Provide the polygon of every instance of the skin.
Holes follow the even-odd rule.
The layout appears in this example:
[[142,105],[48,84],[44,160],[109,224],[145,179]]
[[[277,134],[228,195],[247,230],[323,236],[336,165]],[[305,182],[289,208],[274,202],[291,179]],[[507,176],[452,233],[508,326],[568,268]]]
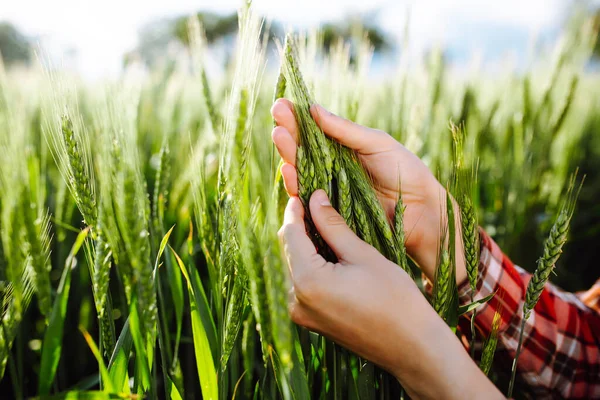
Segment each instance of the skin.
[[[297,174],[294,166],[297,142],[297,128],[291,101],[280,99],[272,106],[272,114],[278,126],[273,130],[273,140],[283,160],[282,173],[290,199],[285,212],[284,223],[279,233],[289,267],[293,286],[289,307],[292,319],[297,323],[322,334],[386,369],[396,376],[412,398],[439,399],[504,398],[470,358],[457,338],[435,312],[406,273],[356,236],[332,206],[324,191],[318,190],[311,197],[309,206],[316,228],[338,257],[338,263],[326,262],[317,252],[305,231],[303,206],[297,196]],[[313,106],[310,112],[326,134],[356,151],[373,178],[379,198],[391,218],[398,196],[398,174],[402,174],[402,194],[405,205],[406,248],[428,279],[433,280],[440,233],[441,215],[445,214],[445,191],[422,161],[385,132],[364,127],[330,113],[320,106]],[[458,259],[457,280],[459,284],[466,279],[464,260]]]

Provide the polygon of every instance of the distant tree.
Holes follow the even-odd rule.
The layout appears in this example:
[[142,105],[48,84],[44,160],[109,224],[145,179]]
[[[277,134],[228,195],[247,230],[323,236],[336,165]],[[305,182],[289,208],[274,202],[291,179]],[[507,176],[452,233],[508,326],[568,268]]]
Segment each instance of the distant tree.
[[31,56],[31,45],[29,40],[13,25],[7,22],[0,22],[0,53],[6,66],[19,63],[29,63]]
[[[170,19],[164,19],[146,24],[139,32],[139,43],[136,49],[125,56],[125,63],[134,58],[141,59],[146,65],[152,65],[165,54],[167,47],[174,42],[180,45],[189,46],[190,40],[188,33],[188,15]],[[372,24],[367,24],[361,16],[352,16],[344,21],[337,23],[327,23],[322,26],[323,38],[323,45],[326,51],[338,40],[351,41],[358,33],[366,35],[373,46],[375,52],[383,52],[391,47],[391,42],[382,31]],[[232,36],[238,31],[238,18],[237,13],[222,15],[209,12],[200,12],[196,14],[205,31],[206,39],[209,45]],[[277,23],[268,24],[270,38],[283,36],[283,28]]]
[[346,42],[351,40],[357,33],[364,34],[372,45],[375,52],[383,52],[391,48],[391,42],[384,32],[383,32],[377,27],[367,24],[359,18],[352,18],[349,23],[327,23],[322,26],[321,29],[323,33],[323,44],[325,49],[328,50],[338,39]]
[[[237,32],[238,26],[238,17],[236,12],[228,15],[220,15],[209,12],[200,12],[195,14],[205,30],[207,42],[210,44],[222,38]],[[187,25],[189,16],[182,16],[174,20],[173,29],[174,36],[187,46],[189,42],[188,30]]]
[[[185,47],[189,46],[190,40],[188,33],[188,23],[189,15],[177,17],[176,18],[164,19],[153,21],[144,25],[138,33],[138,47],[125,55],[124,60],[125,64],[134,59],[139,59],[147,65],[153,65],[159,60],[163,58],[168,47],[174,43]],[[200,12],[196,14],[205,31],[207,42],[211,44],[237,32],[238,25],[236,12],[225,16],[208,12]]]
[[173,24],[172,20],[166,19],[153,21],[142,26],[138,33],[138,44],[135,49],[124,55],[124,64],[126,65],[134,59],[138,59],[148,66],[152,66],[164,56],[168,47],[175,39],[172,26]]

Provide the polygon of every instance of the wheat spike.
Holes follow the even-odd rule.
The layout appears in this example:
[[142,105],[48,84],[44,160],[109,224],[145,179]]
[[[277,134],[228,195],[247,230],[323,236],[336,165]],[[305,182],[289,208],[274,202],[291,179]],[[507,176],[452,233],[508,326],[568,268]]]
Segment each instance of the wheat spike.
[[159,155],[159,164],[156,172],[152,205],[152,219],[154,224],[154,228],[157,233],[162,233],[163,215],[164,209],[168,195],[169,182],[170,176],[170,154],[168,142],[165,138],[161,147]]
[[62,124],[61,128],[66,151],[69,168],[71,174],[68,178],[72,189],[72,193],[87,225],[94,226],[97,221],[97,214],[96,201],[92,184],[88,172],[89,171],[84,162],[85,157],[83,156],[78,142],[75,135],[71,119],[66,114],[62,118]]
[[497,345],[499,328],[501,321],[501,313],[497,310],[494,315],[492,323],[492,329],[489,336],[486,340],[483,346],[483,351],[482,353],[480,367],[484,374],[488,375],[492,365]]
[[38,303],[40,311],[44,317],[49,318],[52,305],[51,295],[50,272],[51,267],[49,263],[50,249],[50,216],[47,214],[41,219],[36,218],[37,210],[29,204],[30,196],[26,195],[22,197],[24,201],[22,208],[24,217],[24,223],[29,257],[31,261],[31,265],[34,272],[33,277],[37,293]]
[[562,252],[562,248],[567,240],[570,222],[573,215],[577,199],[581,190],[583,183],[583,179],[575,192],[574,187],[577,176],[577,171],[570,179],[569,185],[565,199],[552,227],[549,235],[544,244],[543,256],[538,261],[538,265],[528,284],[525,295],[525,300],[523,306],[523,318],[521,324],[518,343],[512,369],[511,378],[508,391],[508,397],[511,397],[516,376],[516,370],[523,340],[525,324],[539,300],[545,285],[548,281],[551,273],[554,271],[555,265]]
[[353,216],[352,205],[352,201],[348,178],[345,170],[342,166],[338,173],[338,209],[341,215],[344,219],[352,231],[356,232],[356,228],[355,223]]
[[399,195],[398,200],[395,207],[394,214],[394,229],[393,231],[396,242],[397,250],[397,261],[398,265],[408,272],[411,273],[408,266],[406,249],[405,245],[404,218],[404,212],[405,208],[403,204],[401,192],[399,189]]
[[108,297],[109,287],[109,282],[111,262],[111,255],[110,248],[104,237],[104,233],[101,229],[97,229],[97,237],[94,244],[95,248],[94,261],[94,274],[93,278],[94,294],[96,301],[96,307],[100,316],[103,316],[105,311]]
[[552,227],[548,237],[544,243],[543,255],[538,261],[538,265],[527,287],[524,305],[523,306],[524,318],[527,319],[537,303],[543,289],[555,267],[557,261],[567,240],[569,229],[571,219],[573,215],[576,202],[583,184],[583,179],[578,189],[574,193],[574,187],[576,175],[575,173],[571,179],[565,201]]
[[461,230],[464,248],[467,275],[472,292],[476,290],[478,271],[479,259],[479,235],[476,216],[472,201],[466,196],[464,196],[461,206]]
[[229,359],[242,326],[243,318],[243,311],[246,305],[246,294],[247,278],[241,269],[236,268],[233,278],[233,287],[228,297],[225,317],[221,355],[221,370],[225,371]]
[[448,300],[448,294],[450,283],[450,275],[451,267],[450,256],[447,250],[444,248],[441,252],[440,257],[436,271],[433,292],[433,306],[435,310],[441,317],[445,318],[446,311]]
[[315,189],[324,189],[329,195],[329,183],[332,180],[334,156],[331,151],[332,147],[331,140],[326,137],[313,119],[310,113],[310,107],[313,102],[309,94],[308,89],[304,81],[298,65],[296,51],[293,39],[291,35],[287,35],[285,44],[283,68],[287,82],[287,86],[290,90],[294,103],[294,111],[298,125],[299,138],[300,144],[307,147],[307,156],[313,156],[311,161],[315,161],[318,167],[315,173],[316,184]]

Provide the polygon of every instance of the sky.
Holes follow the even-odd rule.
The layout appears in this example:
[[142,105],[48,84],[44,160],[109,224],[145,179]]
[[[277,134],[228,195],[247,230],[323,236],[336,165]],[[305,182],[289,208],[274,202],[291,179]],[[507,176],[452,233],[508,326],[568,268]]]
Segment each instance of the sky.
[[[507,51],[522,51],[528,40],[542,32],[557,28],[564,21],[568,0],[513,0],[493,1],[471,0],[369,0],[253,0],[253,6],[260,14],[289,26],[302,27],[314,26],[323,21],[338,20],[351,13],[368,13],[376,10],[376,20],[392,37],[401,38],[407,14],[410,14],[410,45],[412,50],[419,51],[437,44],[445,46],[463,55],[479,51],[484,53],[489,46],[505,46]],[[0,21],[9,20],[28,36],[38,38],[50,54],[59,54],[84,75],[91,76],[117,75],[122,67],[122,55],[135,47],[139,28],[145,23],[164,17],[177,16],[201,10],[207,10],[225,13],[233,12],[240,4],[240,0],[150,0],[0,0]]]

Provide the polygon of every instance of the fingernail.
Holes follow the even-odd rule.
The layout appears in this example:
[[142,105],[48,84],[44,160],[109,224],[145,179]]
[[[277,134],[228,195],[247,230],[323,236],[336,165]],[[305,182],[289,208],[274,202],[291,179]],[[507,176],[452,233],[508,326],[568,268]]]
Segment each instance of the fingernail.
[[317,200],[321,206],[326,207],[332,206],[327,195],[325,191],[323,190],[319,190],[314,193],[315,194],[313,195],[317,197]]
[[315,103],[310,107],[313,109],[312,111],[318,114],[325,115],[329,113],[324,107],[316,103]]

